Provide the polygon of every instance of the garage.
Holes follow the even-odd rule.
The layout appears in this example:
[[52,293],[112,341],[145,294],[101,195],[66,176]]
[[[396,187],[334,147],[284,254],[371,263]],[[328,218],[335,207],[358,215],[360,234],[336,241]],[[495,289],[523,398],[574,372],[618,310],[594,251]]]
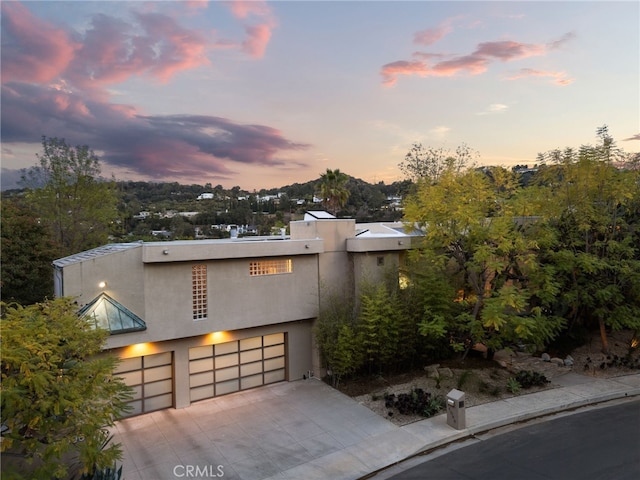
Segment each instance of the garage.
[[173,351],[144,356],[122,359],[114,373],[124,379],[125,383],[133,389],[133,398],[129,403],[133,410],[126,415],[131,416],[171,407],[174,405],[173,384]]
[[196,401],[286,380],[286,333],[276,333],[268,335],[248,338],[218,344],[189,348],[189,359],[190,401]]

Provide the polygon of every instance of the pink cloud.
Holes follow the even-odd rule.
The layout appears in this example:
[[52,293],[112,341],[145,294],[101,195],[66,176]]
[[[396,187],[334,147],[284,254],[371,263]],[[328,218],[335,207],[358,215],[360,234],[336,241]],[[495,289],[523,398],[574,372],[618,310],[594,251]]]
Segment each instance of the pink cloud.
[[230,1],[223,2],[230,10],[235,17],[241,19],[246,19],[249,15],[262,16],[271,16],[271,10],[266,1],[260,0],[232,0]]
[[247,34],[247,38],[243,43],[243,49],[246,53],[255,58],[259,58],[263,57],[266,50],[266,48],[271,37],[271,26],[267,24],[261,24],[253,26],[249,26],[245,28]]
[[414,43],[421,45],[431,45],[435,43],[452,31],[452,26],[448,24],[444,24],[434,28],[428,29],[415,33],[414,38]]
[[532,77],[547,77],[552,78],[553,82],[554,83],[561,86],[565,86],[573,83],[574,79],[568,78],[565,72],[544,71],[527,68],[523,68],[517,73],[507,78],[507,80],[515,80],[523,78]]
[[621,141],[633,141],[637,140],[640,141],[640,133],[639,133],[624,139]]
[[546,49],[545,45],[529,44],[521,43],[513,41],[499,41],[495,42],[488,42],[480,43],[473,55],[498,59],[502,61],[507,61],[542,55],[546,54]]
[[150,75],[165,83],[178,72],[209,64],[206,54],[210,47],[204,36],[199,33],[182,28],[172,18],[154,13],[140,13],[135,16],[139,23],[137,27],[124,21],[103,15],[94,17],[91,29],[87,31],[82,48],[78,52],[70,70],[70,75],[76,84],[86,87],[93,87],[121,82],[135,75]]
[[[28,8],[21,3],[12,1],[1,3],[3,37],[2,54],[2,83],[11,81],[46,82],[53,80],[64,71],[72,60],[79,45],[72,41],[66,32],[32,15]],[[10,40],[5,43],[5,35]]]
[[[391,86],[397,83],[397,75],[444,76],[453,76],[460,73],[466,73],[470,75],[477,75],[486,72],[491,62],[495,61],[508,62],[533,57],[546,55],[549,50],[559,48],[573,37],[573,34],[567,34],[559,40],[545,44],[530,44],[507,40],[506,41],[484,42],[478,44],[475,50],[471,54],[456,56],[449,58],[444,54],[416,52],[413,56],[425,61],[398,61],[387,64],[382,67],[383,86]],[[560,85],[566,85],[574,81],[565,77],[556,77],[556,83]]]
[[392,86],[396,84],[398,75],[413,75],[426,76],[430,73],[428,66],[423,61],[397,61],[392,63],[387,64],[382,67],[383,84],[386,86]]

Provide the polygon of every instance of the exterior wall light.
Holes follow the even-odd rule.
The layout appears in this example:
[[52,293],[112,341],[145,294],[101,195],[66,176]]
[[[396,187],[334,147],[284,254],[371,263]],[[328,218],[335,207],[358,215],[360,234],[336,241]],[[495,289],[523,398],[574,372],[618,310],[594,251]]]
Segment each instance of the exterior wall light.
[[102,289],[106,288],[107,284],[107,282],[105,281],[101,281],[100,283],[99,281],[98,287]]
[[162,251],[163,255],[167,255],[169,254],[169,250],[167,249],[166,249]]

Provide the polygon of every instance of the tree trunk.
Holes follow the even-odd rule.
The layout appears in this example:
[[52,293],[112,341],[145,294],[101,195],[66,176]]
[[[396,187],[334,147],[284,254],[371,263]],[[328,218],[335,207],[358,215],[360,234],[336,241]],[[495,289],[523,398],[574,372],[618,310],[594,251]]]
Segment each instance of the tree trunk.
[[602,352],[605,354],[609,354],[609,347],[607,335],[604,321],[601,317],[599,320],[599,326],[601,338],[602,346]]

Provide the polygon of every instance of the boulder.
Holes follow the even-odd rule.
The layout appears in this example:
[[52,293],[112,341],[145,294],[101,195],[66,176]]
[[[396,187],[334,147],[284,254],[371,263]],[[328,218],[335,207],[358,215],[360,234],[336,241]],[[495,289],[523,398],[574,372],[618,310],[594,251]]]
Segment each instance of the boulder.
[[440,364],[432,364],[434,365],[429,365],[424,367],[424,369],[427,375],[427,377],[432,378],[439,376],[438,369],[440,366]]
[[439,368],[438,370],[438,374],[443,378],[453,378],[453,373],[450,368],[444,367],[446,368]]
[[546,362],[550,362],[551,360],[551,358],[549,354],[548,353],[544,353],[541,355],[541,359]]
[[555,364],[559,366],[564,366],[564,360],[560,358],[556,357],[554,357],[550,359],[550,362]]

